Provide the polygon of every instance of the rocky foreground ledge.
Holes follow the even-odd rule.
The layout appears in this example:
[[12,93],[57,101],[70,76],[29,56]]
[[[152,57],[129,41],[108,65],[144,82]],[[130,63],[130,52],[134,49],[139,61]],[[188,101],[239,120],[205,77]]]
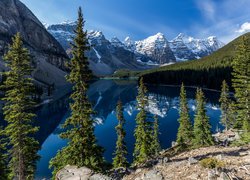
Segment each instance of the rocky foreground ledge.
[[[80,168],[73,166],[67,166],[63,169],[57,173],[57,180],[108,180],[112,179],[135,180],[206,180],[204,179],[213,180],[232,180],[236,179],[243,180],[250,180],[250,145],[246,146],[240,147],[226,147],[214,146],[205,148],[201,148],[186,152],[180,154],[171,158],[163,157],[156,160],[150,165],[150,164],[146,167],[138,168],[134,170],[129,169],[126,174],[122,177],[118,174],[113,173],[109,176],[104,175],[96,173],[89,169],[84,167]],[[214,169],[204,168],[199,161],[208,157],[212,157],[217,159],[225,165],[223,168],[218,168]]]

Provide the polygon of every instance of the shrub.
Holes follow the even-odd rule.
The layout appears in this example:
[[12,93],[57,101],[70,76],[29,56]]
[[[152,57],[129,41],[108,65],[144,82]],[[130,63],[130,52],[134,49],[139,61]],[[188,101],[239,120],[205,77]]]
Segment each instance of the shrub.
[[202,160],[201,159],[200,163],[202,167],[212,169],[217,168],[221,168],[225,166],[225,163],[224,162],[219,160],[215,158],[206,158]]

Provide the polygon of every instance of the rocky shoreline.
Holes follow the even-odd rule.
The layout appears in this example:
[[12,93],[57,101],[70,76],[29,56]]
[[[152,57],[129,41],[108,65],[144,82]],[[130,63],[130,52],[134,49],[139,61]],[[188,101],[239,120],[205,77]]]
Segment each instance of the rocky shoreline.
[[[102,174],[96,173],[86,167],[78,168],[75,166],[66,166],[65,168],[58,172],[56,178],[59,180],[81,180],[85,179],[96,180],[109,180],[113,179],[132,180],[162,180],[166,179],[177,180],[183,179],[184,180],[198,180],[202,179],[215,180],[224,180],[239,179],[246,180],[250,179],[250,145],[242,147],[227,147],[215,146],[203,148],[192,150],[188,152],[184,152],[171,158],[163,157],[155,160],[151,167],[143,167],[132,170],[133,169],[128,169],[124,176],[120,178],[119,173],[114,173],[108,176]],[[200,164],[200,160],[204,159],[209,157],[213,157],[221,161],[226,165],[222,168],[217,168],[213,169],[205,168]]]
[[[237,131],[231,130],[227,131],[221,132],[213,135],[218,144],[217,146],[205,147],[183,152],[172,156],[169,154],[173,154],[174,147],[163,151],[160,153],[159,157],[150,160],[144,164],[135,168],[122,169],[118,169],[107,172],[107,175],[97,173],[85,167],[67,166],[58,172],[56,176],[57,180],[96,180],[161,180],[201,180],[205,179],[212,180],[231,180],[235,179],[246,180],[250,179],[250,144],[245,146],[237,147],[226,146],[240,137]],[[201,161],[208,158],[212,158],[221,162],[225,166],[218,168],[206,168],[202,166]]]

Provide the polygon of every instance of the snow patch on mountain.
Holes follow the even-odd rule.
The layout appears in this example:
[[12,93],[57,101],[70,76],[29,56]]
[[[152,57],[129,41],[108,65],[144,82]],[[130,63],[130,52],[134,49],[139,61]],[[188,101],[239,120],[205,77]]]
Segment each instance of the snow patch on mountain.
[[95,51],[95,52],[98,59],[98,63],[101,63],[101,56],[95,48],[92,49]]
[[169,42],[171,48],[174,53],[177,60],[180,61],[191,59],[199,59],[202,57],[209,55],[220,48],[224,46],[224,43],[223,43],[216,38],[218,37],[212,36],[211,36],[205,39],[198,39],[185,35],[187,34],[180,33],[178,36]]

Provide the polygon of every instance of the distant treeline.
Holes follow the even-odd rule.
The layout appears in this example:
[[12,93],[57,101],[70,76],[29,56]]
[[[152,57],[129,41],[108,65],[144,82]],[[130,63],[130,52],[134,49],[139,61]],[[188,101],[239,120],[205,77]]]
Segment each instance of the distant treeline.
[[230,86],[231,88],[231,83],[232,75],[231,77],[232,68],[230,67],[216,67],[218,68],[198,69],[182,69],[176,70],[158,71],[148,74],[143,75],[144,81],[145,83],[154,84],[164,84],[179,85],[183,82],[186,86],[196,86],[213,89],[220,89],[223,80],[226,80]]

